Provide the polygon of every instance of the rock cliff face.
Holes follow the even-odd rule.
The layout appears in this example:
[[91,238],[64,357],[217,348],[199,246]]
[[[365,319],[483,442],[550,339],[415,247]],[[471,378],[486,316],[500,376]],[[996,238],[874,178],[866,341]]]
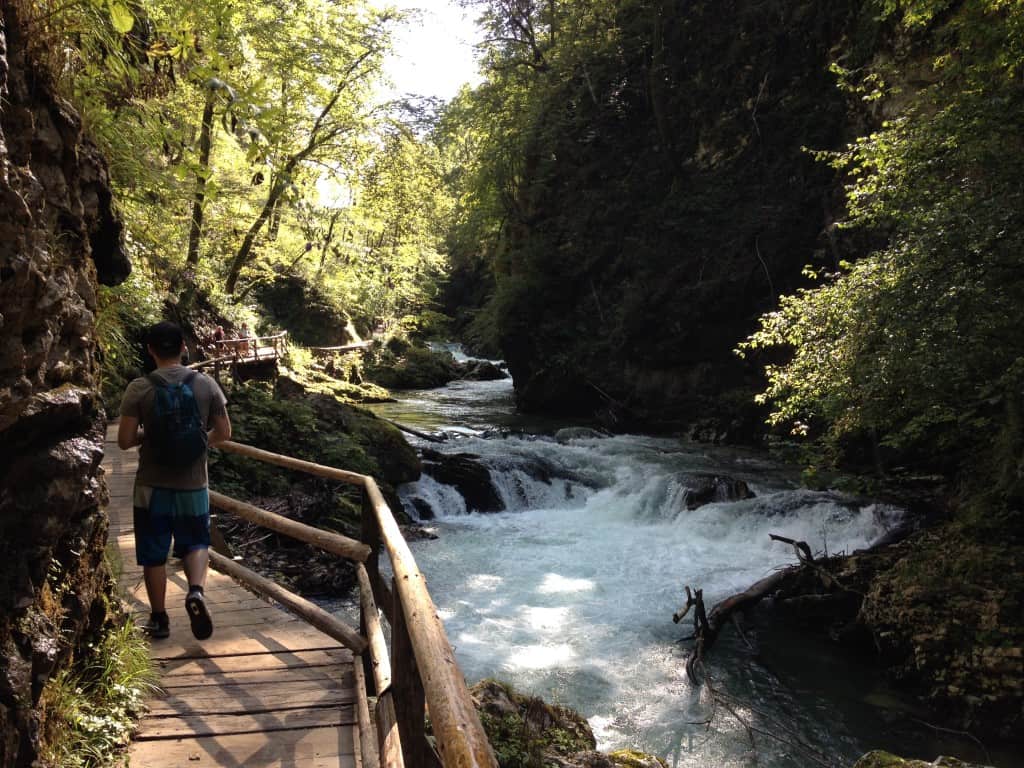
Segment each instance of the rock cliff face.
[[605,415],[611,428],[676,428],[710,418],[722,424],[708,436],[738,438],[759,428],[763,416],[749,403],[760,386],[756,367],[739,361],[732,350],[757,327],[757,318],[800,284],[806,263],[832,269],[842,257],[833,224],[842,213],[841,185],[834,172],[807,150],[839,149],[860,130],[858,108],[840,90],[828,66],[841,54],[851,68],[862,55],[858,42],[877,34],[861,0],[814,4],[803,0],[699,2],[664,1],[621,4],[617,9],[615,46],[592,52],[580,76],[553,86],[529,141],[516,202],[496,277],[498,284],[497,310],[502,346],[523,409]]
[[101,508],[105,492],[99,470],[105,419],[97,398],[94,330],[97,280],[111,285],[125,278],[131,269],[121,249],[121,225],[112,211],[106,167],[97,149],[83,137],[79,117],[49,88],[46,76],[33,68],[26,50],[28,34],[13,3],[3,2],[0,32],[0,766],[29,766],[36,757],[40,723],[35,707],[45,682],[69,659],[78,644],[103,623],[107,577],[102,561],[108,523]]

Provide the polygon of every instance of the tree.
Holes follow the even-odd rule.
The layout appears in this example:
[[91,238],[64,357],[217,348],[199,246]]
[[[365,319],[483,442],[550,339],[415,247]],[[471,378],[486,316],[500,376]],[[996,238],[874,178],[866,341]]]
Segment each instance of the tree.
[[[769,384],[761,399],[773,405],[772,422],[800,433],[822,436],[833,457],[849,456],[847,449],[868,439],[906,462],[952,470],[980,451],[994,467],[1020,462],[1020,395],[1024,379],[1024,232],[1018,214],[1024,207],[1024,151],[1017,130],[1024,116],[1024,5],[993,0],[966,2],[883,2],[879,9],[896,23],[913,57],[928,59],[932,66],[931,82],[898,96],[905,107],[878,130],[828,158],[849,174],[847,231],[885,235],[885,246],[823,277],[822,283],[784,298],[778,311],[765,315],[744,350],[775,346],[792,351],[788,362],[767,368]],[[905,61],[891,62],[854,75],[840,70],[848,85],[870,102],[886,103],[895,93]],[[1018,445],[1008,455],[992,456],[992,445]]]

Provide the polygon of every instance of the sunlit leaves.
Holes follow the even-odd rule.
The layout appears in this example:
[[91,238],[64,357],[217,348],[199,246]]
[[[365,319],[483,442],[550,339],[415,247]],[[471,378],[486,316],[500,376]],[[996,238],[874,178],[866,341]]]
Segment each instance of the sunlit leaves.
[[[1010,373],[1024,351],[1024,236],[1018,214],[1024,207],[1024,150],[1017,129],[1024,117],[1019,30],[1024,21],[1022,4],[980,1],[964,3],[954,13],[949,2],[885,2],[882,10],[913,30],[929,30],[928,42],[936,64],[936,79],[918,89],[897,117],[827,160],[850,174],[847,229],[888,234],[888,245],[825,279],[824,284],[783,299],[779,310],[762,318],[760,329],[743,348],[782,347],[792,350],[791,362],[766,368],[769,386],[760,398],[773,406],[772,421],[805,434],[808,422],[834,442],[871,434],[882,444],[933,459],[943,451],[966,451],[1000,427],[998,412],[991,409],[991,396],[1022,383]],[[899,76],[899,66],[887,65],[888,76]],[[1016,81],[1003,76],[1016,71]]]

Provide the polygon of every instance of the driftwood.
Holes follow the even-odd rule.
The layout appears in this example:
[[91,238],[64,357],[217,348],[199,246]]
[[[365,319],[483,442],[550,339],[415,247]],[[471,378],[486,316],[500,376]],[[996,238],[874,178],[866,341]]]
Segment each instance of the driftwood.
[[410,427],[390,419],[382,419],[400,430],[421,438],[430,442],[439,443],[445,442],[445,440],[441,438]]
[[810,567],[824,571],[815,562],[809,546],[804,542],[770,534],[770,539],[792,545],[801,563],[784,568],[760,580],[742,592],[731,595],[715,605],[708,614],[705,608],[702,590],[685,586],[686,602],[682,608],[673,615],[673,622],[678,623],[694,609],[694,633],[688,638],[695,641],[694,647],[686,662],[687,676],[694,685],[701,685],[701,678],[697,673],[698,665],[702,666],[705,655],[709,652],[723,627],[734,618],[734,614],[754,605],[775,591],[791,575],[805,567]]

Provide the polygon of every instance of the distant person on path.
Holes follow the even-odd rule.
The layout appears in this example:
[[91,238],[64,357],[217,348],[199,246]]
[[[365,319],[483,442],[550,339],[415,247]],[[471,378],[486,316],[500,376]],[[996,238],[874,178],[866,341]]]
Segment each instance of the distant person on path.
[[238,353],[244,356],[248,354],[250,350],[249,340],[251,335],[247,324],[243,323],[239,332],[239,337],[243,340],[238,343]]
[[232,437],[225,397],[216,382],[202,373],[184,368],[180,363],[185,341],[180,327],[169,322],[158,322],[147,331],[147,348],[158,367],[146,377],[137,378],[128,385],[121,403],[118,444],[124,450],[140,445],[133,505],[137,564],[142,566],[152,616],[143,629],[153,638],[169,637],[169,622],[166,610],[166,561],[173,537],[174,556],[183,558],[189,589],[185,604],[194,636],[202,640],[212,635],[213,625],[204,597],[210,539],[207,448]]

